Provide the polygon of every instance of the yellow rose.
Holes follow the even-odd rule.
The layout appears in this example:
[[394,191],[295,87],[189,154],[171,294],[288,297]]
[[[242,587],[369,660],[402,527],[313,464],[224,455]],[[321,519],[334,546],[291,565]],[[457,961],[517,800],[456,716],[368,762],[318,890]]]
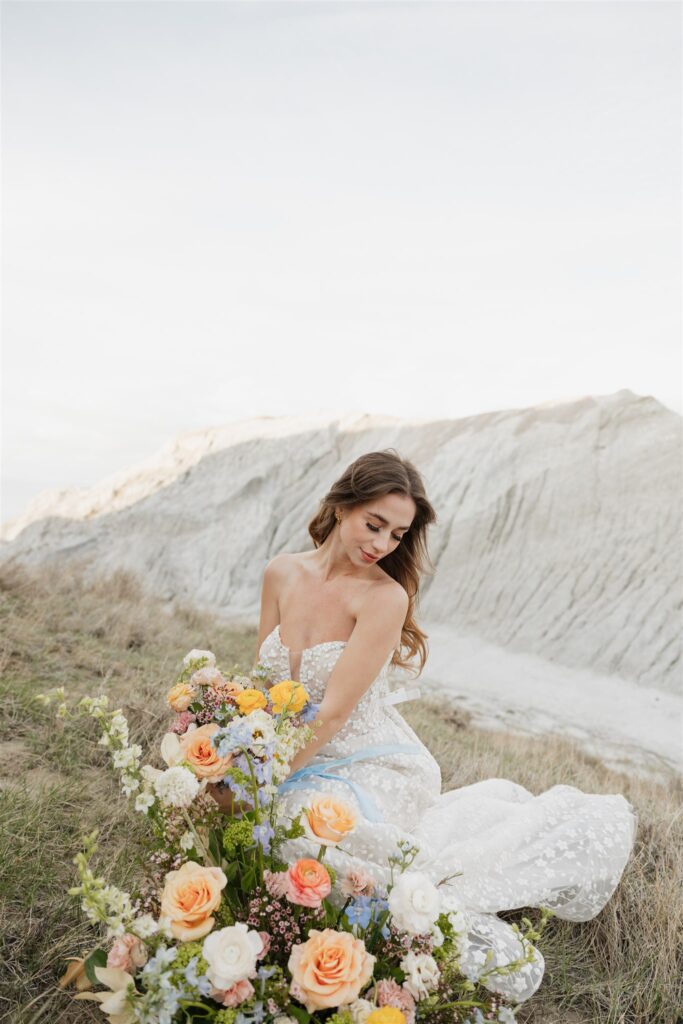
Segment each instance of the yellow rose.
[[221,901],[221,891],[227,883],[227,878],[219,867],[205,867],[193,861],[186,861],[179,870],[167,872],[161,900],[161,914],[170,918],[170,927],[174,937],[184,942],[198,939],[207,935],[214,926],[215,920],[211,915],[218,907]]
[[288,964],[293,981],[301,992],[295,996],[303,1001],[309,1013],[319,1009],[333,1008],[355,1000],[372,975],[376,958],[368,953],[362,940],[348,933],[327,928],[322,931],[310,929],[308,941],[293,946]]
[[168,703],[173,710],[179,713],[186,711],[194,699],[197,693],[196,687],[187,682],[182,682],[173,686],[166,698]]
[[263,692],[254,688],[249,688],[237,693],[234,698],[242,714],[247,715],[256,710],[264,708],[267,703],[267,699]]
[[309,700],[307,692],[300,682],[293,680],[283,680],[270,688],[268,694],[272,702],[274,712],[278,714],[285,710],[295,713],[299,713]]
[[366,1019],[365,1024],[406,1024],[406,1018],[404,1014],[400,1009],[394,1007],[386,1006],[372,1011]]
[[344,837],[355,829],[357,822],[357,812],[353,807],[340,799],[325,793],[320,793],[311,798],[305,811],[305,815],[302,823],[308,837],[314,840],[321,845],[337,845]]

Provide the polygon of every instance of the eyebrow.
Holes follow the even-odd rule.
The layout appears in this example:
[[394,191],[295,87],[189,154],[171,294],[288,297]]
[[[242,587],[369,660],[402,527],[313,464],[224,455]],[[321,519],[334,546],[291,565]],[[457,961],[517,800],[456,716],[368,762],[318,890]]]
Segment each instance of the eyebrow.
[[[373,516],[379,520],[386,525],[389,525],[389,521],[381,515],[375,512],[368,512],[369,515]],[[410,528],[407,526],[400,526],[396,528],[406,531]]]

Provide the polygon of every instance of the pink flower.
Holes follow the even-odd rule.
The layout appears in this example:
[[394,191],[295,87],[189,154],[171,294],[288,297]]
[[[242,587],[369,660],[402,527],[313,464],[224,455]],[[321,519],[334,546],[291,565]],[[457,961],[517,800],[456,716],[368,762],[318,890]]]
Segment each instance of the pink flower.
[[212,989],[211,997],[221,1003],[226,1007],[235,1007],[249,999],[253,995],[255,990],[249,980],[245,979],[235,983],[229,988],[225,990]]
[[267,869],[264,872],[264,880],[267,891],[273,897],[278,898],[284,896],[287,892],[289,888],[289,881],[287,871],[279,872],[272,872]]
[[262,959],[268,952],[270,948],[271,944],[271,937],[269,933],[265,931],[259,931],[258,935],[262,938],[263,947],[261,951],[257,956],[257,959]]
[[320,861],[310,858],[305,858],[297,861],[288,868],[287,875],[289,887],[285,895],[289,901],[298,905],[315,908],[320,907],[322,900],[331,892],[331,878],[326,868]]
[[189,724],[196,721],[196,716],[192,713],[188,711],[182,711],[176,718],[175,722],[171,728],[171,732],[181,735],[187,731]]
[[375,983],[375,991],[379,1007],[393,1007],[402,1011],[406,1018],[406,1024],[414,1024],[415,1018],[415,1000],[410,993],[393,979],[383,979]]
[[134,935],[127,933],[115,940],[107,956],[107,968],[119,968],[125,972],[134,972],[134,969],[141,967],[146,963],[148,956],[144,943]]
[[341,891],[347,896],[370,896],[373,892],[375,888],[375,881],[372,875],[363,868],[358,867],[348,869],[340,884]]

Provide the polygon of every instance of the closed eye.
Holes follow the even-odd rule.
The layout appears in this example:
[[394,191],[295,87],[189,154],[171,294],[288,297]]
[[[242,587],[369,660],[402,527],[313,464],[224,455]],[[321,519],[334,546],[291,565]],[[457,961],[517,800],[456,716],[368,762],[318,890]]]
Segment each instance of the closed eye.
[[[372,525],[373,524],[368,523],[366,524],[371,531],[375,532],[379,532],[380,528]],[[400,541],[402,538],[395,535],[392,535],[393,539],[397,540],[395,541]]]

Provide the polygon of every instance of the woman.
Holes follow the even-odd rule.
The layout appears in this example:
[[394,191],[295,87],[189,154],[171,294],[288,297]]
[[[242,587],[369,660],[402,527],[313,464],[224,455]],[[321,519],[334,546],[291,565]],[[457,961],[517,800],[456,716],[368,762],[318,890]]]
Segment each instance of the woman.
[[[308,527],[315,550],[277,555],[266,566],[262,591],[258,656],[274,683],[287,678],[301,681],[318,707],[314,738],[293,760],[289,777],[281,786],[283,811],[291,816],[316,793],[326,793],[356,809],[359,823],[338,848],[328,849],[327,860],[337,871],[369,872],[380,885],[389,881],[389,856],[396,856],[398,842],[406,840],[420,849],[411,867],[426,871],[439,886],[446,909],[461,909],[468,936],[461,964],[475,976],[489,948],[498,967],[525,955],[513,928],[495,915],[498,910],[546,905],[562,918],[579,921],[595,917],[614,891],[632,849],[637,821],[633,808],[622,795],[592,795],[561,784],[537,796],[510,780],[491,779],[442,794],[439,765],[394,706],[387,679],[390,664],[405,666],[417,655],[420,674],[426,659],[425,636],[414,619],[420,581],[427,558],[426,529],[437,520],[416,467],[391,449],[365,454],[351,464],[329,490]],[[492,990],[519,1002],[533,994],[541,982],[545,963],[536,949],[533,958],[520,972],[491,974],[481,980]],[[289,840],[282,853],[288,858],[311,854],[311,839]]]

